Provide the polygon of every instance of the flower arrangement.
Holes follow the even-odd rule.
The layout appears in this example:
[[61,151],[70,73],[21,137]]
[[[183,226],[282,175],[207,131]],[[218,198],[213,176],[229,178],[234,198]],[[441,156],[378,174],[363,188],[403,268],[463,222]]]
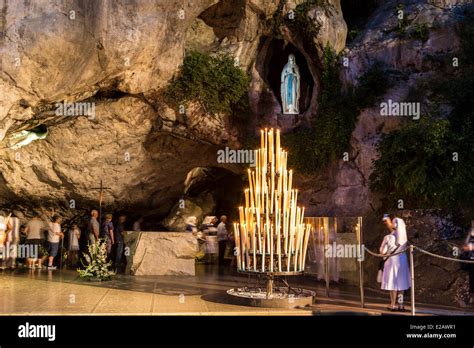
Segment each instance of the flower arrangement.
[[195,261],[198,262],[204,262],[206,254],[204,252],[200,251],[195,255]]
[[96,243],[90,243],[88,246],[88,254],[84,255],[87,264],[82,265],[86,268],[77,270],[81,278],[88,280],[98,281],[102,281],[111,280],[111,277],[116,273],[108,269],[110,268],[111,262],[107,262],[107,249],[106,240],[101,239]]

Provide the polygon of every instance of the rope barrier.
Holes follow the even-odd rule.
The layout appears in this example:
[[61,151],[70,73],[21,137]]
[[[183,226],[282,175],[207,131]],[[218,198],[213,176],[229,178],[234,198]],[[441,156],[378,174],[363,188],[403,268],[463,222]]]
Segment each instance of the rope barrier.
[[[403,250],[387,255],[377,253],[370,251],[364,244],[363,248],[366,252],[373,256],[377,257],[381,257],[386,259],[409,251],[409,258],[411,281],[411,315],[414,316],[416,315],[415,295],[415,275],[414,262],[413,258],[415,249],[420,252],[429,256],[449,261],[453,261],[461,263],[474,264],[474,259],[469,260],[465,260],[457,258],[448,257],[432,253],[421,248],[411,244],[406,246]],[[363,281],[362,272],[359,277],[360,286],[361,292],[361,306],[364,307],[364,298]],[[361,239],[358,239],[359,243],[359,248],[363,247],[360,243]],[[362,269],[362,263],[360,263],[360,269]]]
[[394,256],[404,253],[408,250],[408,247],[398,252],[394,253],[388,255],[375,253],[371,251],[366,247],[364,245],[364,249],[371,255],[378,257],[388,258]]
[[[474,264],[474,260],[465,260],[454,258],[452,258],[432,253],[414,245],[413,246],[414,248],[419,251],[430,256],[450,261],[453,261],[463,263]],[[404,249],[404,250],[388,255],[381,254],[375,253],[370,250],[366,247],[364,246],[365,251],[366,251],[372,256],[388,258],[394,256],[404,253],[409,249],[409,246]]]
[[414,248],[421,252],[430,256],[446,260],[450,261],[454,261],[463,263],[474,264],[474,260],[465,260],[443,256],[432,253],[425,250],[416,246],[414,246]]

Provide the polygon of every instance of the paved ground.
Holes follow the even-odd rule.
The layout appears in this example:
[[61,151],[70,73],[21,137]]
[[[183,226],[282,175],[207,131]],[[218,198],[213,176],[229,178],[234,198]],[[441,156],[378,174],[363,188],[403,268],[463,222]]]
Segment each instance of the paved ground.
[[[219,272],[215,266],[198,266],[196,277],[174,277],[170,276],[150,277],[117,276],[112,281],[100,283],[89,282],[79,279],[76,271],[21,270],[0,272],[0,315],[147,315],[394,315],[385,310],[387,299],[377,292],[366,291],[366,308],[360,308],[357,288],[345,286],[331,286],[330,297],[326,297],[324,285],[309,278],[298,278],[292,284],[316,291],[316,303],[310,307],[295,309],[274,309],[248,307],[230,304],[225,290],[254,282],[256,280],[230,272]],[[474,315],[474,312],[446,307],[418,304],[418,315]],[[411,315],[400,313],[399,315]]]

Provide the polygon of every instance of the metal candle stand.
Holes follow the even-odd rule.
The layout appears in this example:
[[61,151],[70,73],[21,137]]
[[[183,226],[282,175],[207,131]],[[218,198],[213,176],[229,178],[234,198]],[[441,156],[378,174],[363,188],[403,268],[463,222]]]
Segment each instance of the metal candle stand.
[[257,276],[265,275],[266,279],[266,287],[265,285],[267,299],[273,295],[274,291],[274,283],[278,278],[282,281],[287,289],[286,295],[293,291],[294,294],[297,295],[301,293],[300,289],[296,288],[292,288],[288,283],[286,279],[287,276],[302,276],[305,272],[266,272],[266,273],[247,271],[242,271],[238,273],[250,275],[259,275]]
[[243,303],[248,305],[270,307],[293,307],[312,304],[314,292],[302,289],[294,290],[295,294],[290,294],[292,288],[284,281],[288,291],[283,287],[274,287],[274,281],[282,277],[302,275],[304,272],[308,242],[312,225],[304,223],[304,208],[297,207],[298,190],[292,189],[293,171],[287,169],[287,152],[280,147],[280,130],[267,129],[261,131],[261,146],[255,153],[256,165],[254,170],[248,169],[249,188],[245,189],[245,207],[239,207],[239,217],[240,223],[234,223],[234,227],[236,247],[237,269],[240,274],[266,276],[266,290],[262,291],[258,288],[241,288],[228,290],[228,294],[233,296]]
[[[227,290],[227,294],[231,296],[234,303],[248,306],[274,308],[290,308],[312,306],[315,293],[313,291],[296,287],[292,287],[288,282],[286,277],[293,276],[302,276],[305,272],[269,272],[239,271],[239,273],[251,276],[265,277],[265,287],[253,286],[254,287],[245,286],[241,288]],[[285,286],[278,286],[279,281]]]

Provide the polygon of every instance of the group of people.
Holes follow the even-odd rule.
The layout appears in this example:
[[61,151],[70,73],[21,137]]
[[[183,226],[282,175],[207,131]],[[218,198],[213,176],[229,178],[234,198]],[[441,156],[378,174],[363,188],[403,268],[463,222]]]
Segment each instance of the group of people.
[[[209,255],[218,254],[218,262],[219,266],[224,266],[225,260],[225,254],[228,247],[232,251],[235,246],[234,236],[229,232],[227,224],[228,220],[227,215],[222,215],[219,220],[217,217],[212,217],[210,221],[203,222],[202,230],[205,235],[202,239],[205,246],[205,253]],[[192,232],[196,237],[200,238],[200,233],[197,227],[197,218],[193,216],[188,219],[186,226],[186,232]],[[217,244],[215,248],[214,243],[212,238],[216,239]],[[232,264],[236,261],[232,258]]]
[[[119,215],[116,224],[113,223],[113,214],[106,214],[101,229],[99,228],[100,224],[98,220],[99,216],[99,212],[95,209],[91,211],[91,216],[88,225],[88,238],[90,243],[93,244],[98,242],[100,238],[104,239],[106,243],[106,249],[109,260],[113,261],[114,267],[118,270],[120,269],[124,250],[124,239],[123,232],[126,230],[125,225],[127,219],[125,214]],[[140,230],[140,226],[141,218],[133,225]]]
[[[12,214],[7,215],[0,210],[0,247],[2,256],[0,259],[0,268],[4,269],[6,268],[15,269],[17,266],[17,258],[25,259],[25,265],[30,268],[43,268],[43,264],[46,263],[45,267],[51,270],[57,268],[52,264],[58,254],[60,241],[64,236],[61,227],[62,220],[60,216],[56,215],[46,219],[42,218],[38,213],[34,213],[33,216],[26,226],[22,225],[20,219]],[[20,245],[26,245],[28,248],[20,248]],[[26,254],[21,256],[20,250]],[[70,247],[75,248],[72,244]],[[74,233],[71,228],[71,233]]]
[[[13,269],[17,267],[17,259],[24,259],[24,265],[31,269],[47,268],[49,270],[56,270],[58,262],[72,268],[79,266],[81,252],[87,252],[87,243],[96,243],[101,239],[105,240],[107,248],[107,256],[117,271],[121,270],[124,251],[124,240],[123,233],[126,229],[125,225],[127,218],[125,214],[120,214],[114,223],[112,214],[106,214],[101,226],[99,219],[99,212],[93,208],[83,234],[78,224],[74,222],[70,224],[69,228],[63,229],[63,220],[60,215],[47,216],[34,212],[31,219],[23,226],[20,219],[12,214],[7,215],[0,210],[0,269]],[[140,231],[143,219],[139,218],[133,225],[133,230]],[[64,261],[62,256],[66,256]]]

